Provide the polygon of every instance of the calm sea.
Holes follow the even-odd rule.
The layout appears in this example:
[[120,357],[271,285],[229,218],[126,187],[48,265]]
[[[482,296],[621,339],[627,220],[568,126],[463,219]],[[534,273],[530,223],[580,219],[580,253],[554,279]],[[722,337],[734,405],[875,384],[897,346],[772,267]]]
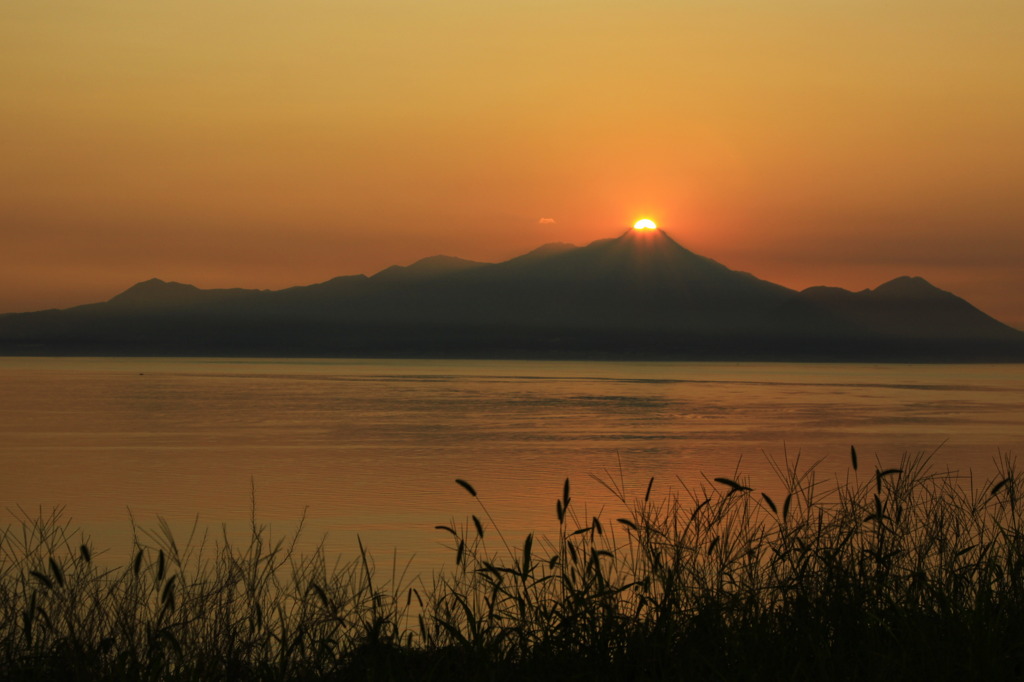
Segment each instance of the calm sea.
[[817,463],[824,477],[848,474],[850,445],[857,446],[863,467],[897,465],[902,453],[933,452],[934,466],[988,478],[1000,453],[1024,453],[1024,365],[898,365],[505,361],[0,358],[0,507],[10,524],[21,509],[32,515],[59,507],[114,561],[128,551],[132,516],[141,528],[155,528],[161,516],[180,534],[198,518],[200,527],[240,532],[252,511],[279,536],[291,531],[305,513],[307,542],[318,541],[326,532],[328,550],[344,558],[352,555],[357,533],[379,560],[415,556],[417,571],[452,558],[435,526],[482,512],[454,480],[470,481],[503,531],[517,543],[527,531],[550,529],[564,478],[571,478],[577,510],[622,517],[621,508],[594,477],[624,481],[631,495],[642,495],[650,477],[655,477],[654,494],[714,477],[739,475],[758,490],[778,490],[770,460]]

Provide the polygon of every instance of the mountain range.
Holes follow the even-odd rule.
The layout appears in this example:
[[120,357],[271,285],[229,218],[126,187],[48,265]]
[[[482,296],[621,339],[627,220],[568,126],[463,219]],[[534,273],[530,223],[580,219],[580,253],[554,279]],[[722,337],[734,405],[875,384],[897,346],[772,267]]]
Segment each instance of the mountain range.
[[899,277],[876,288],[857,292],[817,286],[799,292],[755,277],[689,251],[661,230],[631,230],[617,238],[600,240],[583,247],[554,243],[501,263],[484,263],[438,255],[406,266],[392,266],[372,276],[354,275],[282,290],[210,289],[153,279],[135,285],[107,301],[65,309],[0,315],[0,355],[84,355],[555,357],[682,359],[907,361],[1024,361],[1024,334],[984,314],[968,302],[917,277]]

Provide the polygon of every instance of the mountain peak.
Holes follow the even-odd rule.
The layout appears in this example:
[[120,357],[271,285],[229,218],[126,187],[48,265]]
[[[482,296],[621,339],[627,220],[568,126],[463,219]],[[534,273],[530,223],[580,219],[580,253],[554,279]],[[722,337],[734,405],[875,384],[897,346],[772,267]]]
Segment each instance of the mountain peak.
[[200,290],[192,285],[175,282],[167,282],[156,277],[137,283],[109,300],[110,302],[133,303],[170,302],[187,298]]
[[697,254],[683,246],[662,229],[646,229],[640,230],[631,228],[618,237],[607,240],[600,240],[591,244],[591,246],[601,243],[609,243],[614,244],[615,248],[632,253],[634,258],[639,258],[645,260],[651,260],[688,258],[695,261],[700,261],[706,264],[713,264],[719,267],[725,267],[711,259]]
[[881,285],[873,290],[874,295],[891,296],[909,296],[914,297],[949,293],[936,287],[922,277],[916,276],[900,276]]
[[593,242],[584,249],[601,254],[600,265],[630,269],[652,281],[661,280],[662,285],[677,285],[684,281],[702,280],[705,284],[712,280],[733,279],[738,276],[754,279],[748,275],[734,271],[712,259],[695,253],[676,242],[670,235],[661,229],[649,230],[630,229],[618,237]]
[[529,267],[547,259],[558,256],[572,251],[579,250],[577,246],[563,242],[547,243],[524,254],[502,262],[500,266],[506,268],[517,267]]
[[373,275],[371,279],[383,281],[436,276],[458,272],[479,267],[487,264],[462,258],[444,255],[437,255],[421,259],[407,266],[391,266]]
[[638,245],[649,246],[663,246],[670,245],[682,248],[668,233],[661,229],[638,229],[630,228],[615,240]]

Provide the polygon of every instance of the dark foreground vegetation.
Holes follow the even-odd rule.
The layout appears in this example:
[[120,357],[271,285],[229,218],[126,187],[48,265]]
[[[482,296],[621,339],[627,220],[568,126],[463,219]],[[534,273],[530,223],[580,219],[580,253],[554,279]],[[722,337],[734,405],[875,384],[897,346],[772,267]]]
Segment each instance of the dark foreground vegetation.
[[952,473],[931,471],[926,457],[906,457],[897,469],[858,471],[855,452],[847,480],[815,480],[813,470],[779,469],[786,491],[775,500],[732,476],[659,494],[656,481],[633,500],[620,480],[607,482],[623,503],[621,518],[580,518],[568,484],[552,507],[561,528],[554,538],[503,538],[471,484],[458,482],[480,504],[477,516],[438,529],[452,545],[455,569],[430,583],[379,577],[366,553],[347,565],[331,565],[323,551],[300,556],[286,543],[269,544],[266,530],[255,525],[248,544],[176,542],[166,527],[139,533],[128,565],[106,569],[61,517],[25,518],[0,536],[0,675],[9,680],[714,680],[1007,679],[1021,676],[1024,659],[1024,518],[1021,511],[1021,480],[1006,459],[997,478],[979,486]]

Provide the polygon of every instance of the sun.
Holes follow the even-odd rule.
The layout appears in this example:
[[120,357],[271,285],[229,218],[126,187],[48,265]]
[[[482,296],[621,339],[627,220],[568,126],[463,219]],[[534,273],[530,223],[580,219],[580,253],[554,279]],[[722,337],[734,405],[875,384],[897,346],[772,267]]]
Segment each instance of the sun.
[[641,219],[634,224],[633,228],[637,230],[656,230],[657,226],[652,220],[648,219]]

